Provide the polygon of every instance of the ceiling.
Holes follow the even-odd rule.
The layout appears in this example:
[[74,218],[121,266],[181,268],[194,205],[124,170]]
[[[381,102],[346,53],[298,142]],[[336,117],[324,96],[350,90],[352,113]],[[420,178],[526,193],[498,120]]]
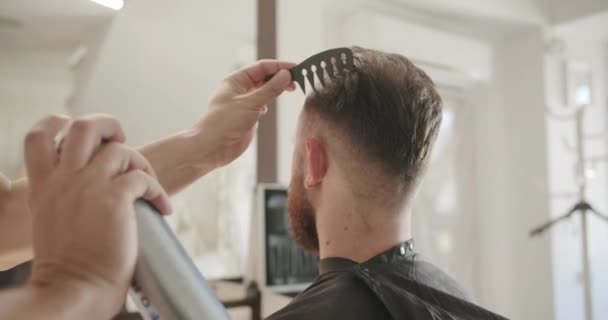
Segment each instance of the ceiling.
[[568,37],[568,36],[603,41],[608,41],[608,10],[590,16],[566,23],[563,23],[556,27],[556,30],[560,35]]
[[545,23],[553,25],[576,20],[608,10],[608,1],[604,0],[579,0],[575,1],[569,0],[460,0],[456,1],[450,0],[395,0],[393,1],[425,10],[440,11],[454,15],[459,15],[476,17],[480,18],[484,17],[489,18],[510,21],[517,23]]
[[0,47],[12,50],[73,50],[92,32],[109,22],[111,18],[116,12],[87,0],[1,0],[0,5]]
[[461,0],[457,1],[445,0],[368,0],[366,7],[383,14],[410,21],[433,28],[445,30],[465,35],[469,37],[491,42],[523,28],[544,23],[544,17],[540,14],[541,10],[539,4],[535,2],[533,7],[520,5],[523,0],[517,0],[519,7],[509,3],[510,0],[491,0],[482,6],[476,4],[486,2],[488,0]]
[[389,4],[395,7],[401,7],[414,14],[410,19],[420,18],[419,23],[431,25],[448,30],[457,30],[461,33],[476,37],[492,39],[526,27],[535,25],[558,26],[567,22],[581,21],[591,16],[608,12],[608,0],[580,0],[576,1],[566,0],[460,0],[456,1],[450,0],[389,0],[377,1],[371,0],[368,2],[376,4],[380,3]]

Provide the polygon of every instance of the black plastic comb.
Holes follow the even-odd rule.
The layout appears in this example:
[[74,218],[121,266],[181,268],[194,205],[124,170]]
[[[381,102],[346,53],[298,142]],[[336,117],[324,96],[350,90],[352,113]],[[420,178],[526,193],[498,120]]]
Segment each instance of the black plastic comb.
[[[335,48],[318,53],[308,58],[290,70],[293,81],[297,82],[304,93],[306,94],[305,84],[307,80],[313,90],[315,90],[315,73],[321,85],[325,86],[327,82],[335,79],[347,71],[354,72],[354,59],[352,50],[348,48]],[[266,78],[267,82],[272,76]]]

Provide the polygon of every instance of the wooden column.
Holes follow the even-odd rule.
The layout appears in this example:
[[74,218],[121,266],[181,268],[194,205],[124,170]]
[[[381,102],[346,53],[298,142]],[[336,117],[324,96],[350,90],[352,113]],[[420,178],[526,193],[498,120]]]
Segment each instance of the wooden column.
[[[278,150],[277,127],[277,118],[276,101],[272,101],[268,106],[268,112],[260,121],[258,130],[257,149],[257,183],[272,183],[277,182],[278,174]],[[277,35],[276,20],[276,0],[257,0],[257,59],[274,59],[277,55],[276,51],[277,43],[276,39]]]

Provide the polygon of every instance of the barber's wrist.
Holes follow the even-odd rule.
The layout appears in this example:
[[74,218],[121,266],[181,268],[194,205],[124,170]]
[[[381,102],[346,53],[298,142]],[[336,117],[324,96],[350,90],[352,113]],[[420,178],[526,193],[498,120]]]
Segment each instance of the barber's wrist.
[[187,163],[198,171],[203,175],[224,165],[222,162],[221,154],[218,153],[217,142],[213,140],[213,136],[207,127],[200,123],[184,134],[188,138],[187,149],[185,151],[191,154]]
[[50,314],[48,318],[65,319],[76,319],[81,318],[84,314],[89,319],[98,319],[102,320],[110,319],[118,313],[126,298],[126,290],[121,290],[105,281],[98,281],[72,275],[68,272],[59,272],[48,270],[36,270],[32,275],[27,285],[33,290],[35,290],[41,304],[43,304]]

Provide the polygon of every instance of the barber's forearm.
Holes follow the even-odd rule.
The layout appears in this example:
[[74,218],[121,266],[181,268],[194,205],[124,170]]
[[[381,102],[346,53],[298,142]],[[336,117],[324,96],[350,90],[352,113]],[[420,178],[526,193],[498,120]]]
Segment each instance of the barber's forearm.
[[202,131],[196,127],[190,130],[181,132],[176,134],[148,144],[138,150],[148,159],[158,176],[160,182],[170,196],[178,192],[217,167],[217,165],[212,155],[205,152],[209,149],[206,146],[207,142]]
[[33,255],[31,247],[32,241],[32,221],[27,202],[28,192],[27,180],[24,178],[12,182],[11,187],[3,191],[0,201],[0,271],[5,270],[31,259]]
[[29,319],[33,320],[42,319],[59,319],[68,320],[93,319],[106,320],[111,318],[116,312],[115,307],[106,301],[105,297],[96,292],[97,288],[85,288],[78,285],[70,285],[68,282],[56,287],[51,286],[47,287],[41,287],[30,284],[21,288],[12,289],[0,291],[0,319]]

